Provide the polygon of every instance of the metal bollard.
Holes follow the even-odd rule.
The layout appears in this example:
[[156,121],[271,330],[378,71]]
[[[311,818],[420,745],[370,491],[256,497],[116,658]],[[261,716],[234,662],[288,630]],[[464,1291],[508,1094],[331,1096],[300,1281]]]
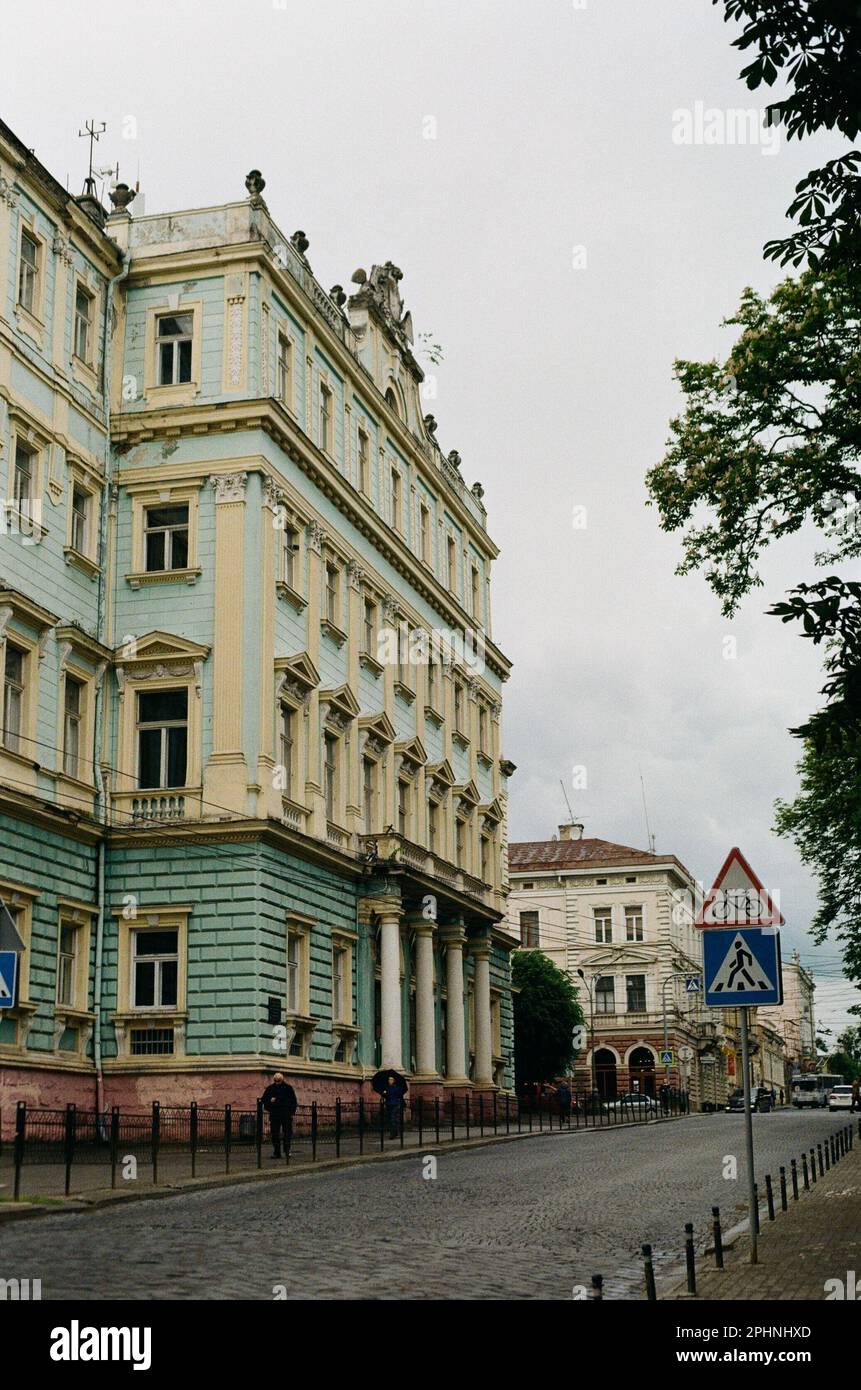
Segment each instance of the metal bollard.
[[797,1162],[794,1157],[791,1161],[791,1176],[793,1196],[794,1202],[799,1200],[798,1173]]
[[687,1291],[691,1294],[696,1294],[696,1278],[694,1248],[693,1223],[685,1223],[685,1251],[686,1261]]
[[597,1274],[592,1276],[591,1281],[591,1287],[590,1298],[594,1300],[603,1300],[603,1295],[602,1287],[603,1285],[603,1275]]
[[760,1214],[759,1188],[757,1183],[754,1183],[754,1221],[756,1234],[759,1234],[761,1230]]
[[818,1158],[818,1167],[819,1177],[824,1177],[825,1169],[825,1160],[824,1160],[822,1143],[818,1142],[816,1146]]
[[785,1212],[788,1208],[787,1195],[786,1168],[781,1165],[779,1169],[780,1196],[781,1202],[781,1210]]
[[810,1191],[810,1185],[807,1160],[807,1154],[802,1154],[802,1170],[804,1191]]
[[717,1269],[722,1270],[724,1266],[722,1239],[722,1231],[719,1206],[712,1206],[713,1224],[713,1239],[714,1245],[715,1265]]
[[766,1193],[768,1216],[769,1221],[774,1221],[775,1217],[774,1197],[773,1193],[772,1180],[770,1174],[767,1174],[765,1179],[766,1185]]
[[644,1262],[644,1269],[646,1296],[647,1301],[656,1301],[657,1297],[656,1292],[654,1269],[652,1259],[652,1248],[650,1244],[643,1244],[641,1248]]
[[824,1146],[825,1170],[826,1172],[830,1171],[831,1166],[829,1152],[829,1144],[827,1139]]

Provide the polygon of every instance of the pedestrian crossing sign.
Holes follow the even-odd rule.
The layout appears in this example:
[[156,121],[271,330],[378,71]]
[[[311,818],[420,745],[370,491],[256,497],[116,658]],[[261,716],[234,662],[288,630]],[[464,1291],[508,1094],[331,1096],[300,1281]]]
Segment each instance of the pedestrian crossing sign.
[[16,999],[17,952],[12,951],[0,951],[0,1008],[14,1008]]
[[747,927],[724,929],[714,928],[704,933],[704,973],[706,984],[706,1005],[712,1007],[733,1007],[781,1004],[783,1000],[779,933],[772,927]]
[[662,1050],[660,1053],[660,1065],[669,1066],[674,1065],[674,1054],[673,1050]]

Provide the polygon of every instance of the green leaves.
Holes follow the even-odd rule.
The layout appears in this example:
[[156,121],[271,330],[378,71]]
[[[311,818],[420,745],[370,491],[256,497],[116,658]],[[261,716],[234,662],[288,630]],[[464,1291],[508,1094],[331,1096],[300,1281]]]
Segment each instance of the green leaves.
[[572,1039],[574,1026],[585,1021],[575,991],[567,975],[558,969],[550,959],[538,950],[515,953],[512,963],[512,981],[515,991],[514,1002],[515,1055],[516,1079],[518,1083],[550,1080],[565,1070],[574,1056]]

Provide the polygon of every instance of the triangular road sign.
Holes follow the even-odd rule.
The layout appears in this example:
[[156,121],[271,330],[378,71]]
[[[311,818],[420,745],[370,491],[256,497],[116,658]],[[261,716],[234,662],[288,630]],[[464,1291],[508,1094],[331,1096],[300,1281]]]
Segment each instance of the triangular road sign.
[[709,993],[747,993],[752,991],[773,992],[777,983],[769,978],[741,932],[736,932],[720,966],[709,985]]
[[7,983],[2,973],[0,973],[0,1000],[10,1000],[12,997],[12,992],[10,987]]
[[22,952],[24,948],[24,943],[16,928],[14,919],[0,896],[0,951],[11,951]]
[[733,847],[704,900],[695,920],[695,926],[713,928],[739,926],[777,927],[784,924],[784,919],[775,900],[762,884],[739,849]]

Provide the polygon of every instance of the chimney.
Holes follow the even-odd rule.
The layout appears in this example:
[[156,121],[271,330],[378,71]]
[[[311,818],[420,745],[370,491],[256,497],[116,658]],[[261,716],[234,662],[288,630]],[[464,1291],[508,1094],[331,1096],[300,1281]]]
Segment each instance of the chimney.
[[561,824],[558,828],[560,841],[573,841],[582,839],[584,826],[580,823],[571,821],[567,823]]

